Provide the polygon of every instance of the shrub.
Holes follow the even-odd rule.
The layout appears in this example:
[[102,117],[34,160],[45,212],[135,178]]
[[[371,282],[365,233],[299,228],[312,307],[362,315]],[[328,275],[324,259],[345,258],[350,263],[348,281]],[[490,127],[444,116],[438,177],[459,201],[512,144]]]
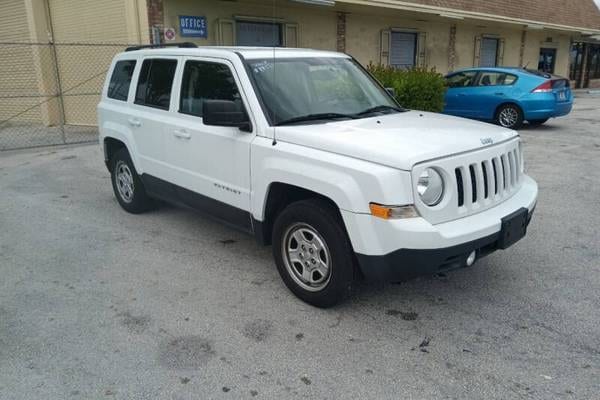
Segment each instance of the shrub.
[[392,67],[374,64],[370,63],[367,68],[384,87],[395,89],[395,98],[401,106],[410,109],[437,112],[441,112],[444,107],[444,97],[446,89],[445,81],[443,75],[435,71],[435,69],[418,68],[408,69],[399,69]]

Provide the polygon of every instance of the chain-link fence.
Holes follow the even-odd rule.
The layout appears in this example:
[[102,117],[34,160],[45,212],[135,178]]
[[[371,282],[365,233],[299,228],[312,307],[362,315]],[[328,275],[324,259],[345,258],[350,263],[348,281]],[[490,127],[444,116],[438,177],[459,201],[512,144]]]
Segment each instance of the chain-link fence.
[[16,43],[0,42],[0,125],[0,150],[14,149],[50,145],[95,141],[97,137],[96,106],[99,101],[103,83],[112,58],[127,46],[123,44],[35,43]]

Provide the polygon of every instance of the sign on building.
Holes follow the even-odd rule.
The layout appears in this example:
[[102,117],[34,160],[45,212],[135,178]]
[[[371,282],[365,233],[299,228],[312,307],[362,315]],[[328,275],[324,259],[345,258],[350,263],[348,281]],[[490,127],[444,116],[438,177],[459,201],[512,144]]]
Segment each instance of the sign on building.
[[174,41],[176,38],[176,30],[173,28],[165,28],[164,32],[164,36],[166,41]]
[[179,16],[180,32],[181,37],[192,37],[207,38],[207,28],[206,17],[202,16]]

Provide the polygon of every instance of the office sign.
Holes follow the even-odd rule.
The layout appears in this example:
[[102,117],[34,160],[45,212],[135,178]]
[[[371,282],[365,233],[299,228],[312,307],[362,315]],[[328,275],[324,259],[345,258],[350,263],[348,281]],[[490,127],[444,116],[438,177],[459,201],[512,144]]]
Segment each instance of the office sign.
[[179,18],[180,32],[180,36],[185,37],[192,37],[207,38],[207,28],[206,17],[202,16],[181,16],[180,14]]

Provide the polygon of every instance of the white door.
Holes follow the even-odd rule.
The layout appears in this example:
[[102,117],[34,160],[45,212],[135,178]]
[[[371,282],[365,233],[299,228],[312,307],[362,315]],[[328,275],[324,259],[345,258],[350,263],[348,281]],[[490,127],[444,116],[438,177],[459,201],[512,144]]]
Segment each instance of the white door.
[[169,109],[171,101],[172,88],[177,66],[177,58],[169,57],[162,57],[158,58],[147,58],[143,60],[138,76],[137,85],[135,89],[134,101],[131,107],[132,112],[128,119],[128,123],[131,127],[136,145],[136,152],[143,172],[156,177],[162,178],[164,174],[165,150],[164,136],[165,120],[169,115]]
[[235,127],[211,126],[204,125],[202,119],[202,106],[205,99],[228,100],[237,102],[240,108],[247,104],[238,90],[239,80],[231,64],[225,60],[206,59],[192,57],[184,59],[176,79],[177,93],[174,100],[176,108],[169,119],[165,137],[166,161],[170,171],[168,181],[198,194],[245,211],[250,211],[250,145],[255,136],[254,133],[244,132]]

